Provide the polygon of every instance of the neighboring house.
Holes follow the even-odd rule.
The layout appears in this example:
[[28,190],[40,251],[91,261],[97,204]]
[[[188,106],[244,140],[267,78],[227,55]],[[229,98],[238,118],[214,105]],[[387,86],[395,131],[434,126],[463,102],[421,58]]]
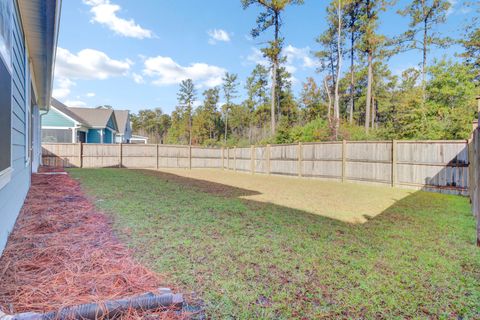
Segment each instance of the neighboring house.
[[130,143],[130,141],[132,134],[131,123],[130,118],[130,114],[128,110],[114,110],[115,117],[117,121],[118,133],[117,131],[115,142],[118,143]]
[[135,144],[147,144],[148,142],[148,137],[146,137],[138,135],[132,135],[130,139],[130,143]]
[[42,117],[42,142],[49,143],[55,142],[58,143],[75,143],[79,142],[90,143],[103,143],[108,144],[115,143],[115,137],[118,131],[115,113],[112,109],[102,108],[78,108],[68,107],[52,97],[50,112]]
[[48,110],[50,105],[55,57],[58,33],[61,0],[0,0],[0,254],[4,249],[8,236],[14,225],[30,186],[31,173],[36,171],[40,163],[41,155],[40,133],[41,123],[41,114]]

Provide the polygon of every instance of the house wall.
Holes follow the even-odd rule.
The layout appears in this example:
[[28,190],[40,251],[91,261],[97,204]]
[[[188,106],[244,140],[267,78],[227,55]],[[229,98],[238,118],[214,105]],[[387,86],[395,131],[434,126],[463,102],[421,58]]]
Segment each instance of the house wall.
[[30,125],[32,121],[28,121],[30,104],[31,103],[27,103],[30,86],[27,82],[29,78],[29,73],[26,69],[25,42],[19,19],[18,12],[15,10],[13,25],[12,54],[12,93],[11,106],[12,108],[11,121],[12,126],[11,131],[11,166],[13,170],[10,181],[4,187],[0,189],[0,254],[5,246],[8,236],[14,225],[22,206],[30,185],[30,178],[31,168],[29,158],[27,145],[30,132]]
[[104,130],[102,129],[89,129],[87,133],[87,143],[101,143],[101,132]]
[[71,128],[75,127],[75,123],[71,120],[67,118],[62,114],[53,108],[50,108],[49,112],[43,116],[42,121],[42,126],[47,127],[67,127]]
[[101,136],[103,133],[103,143],[108,144],[114,143],[115,141],[115,136],[113,132],[111,130],[107,129],[89,129],[87,133],[87,139],[86,143],[102,143],[102,139]]
[[114,141],[113,132],[111,130],[107,129],[105,129],[104,132],[104,143],[110,144],[115,142]]
[[126,143],[126,142],[123,135],[117,134],[115,136],[115,142],[118,143]]

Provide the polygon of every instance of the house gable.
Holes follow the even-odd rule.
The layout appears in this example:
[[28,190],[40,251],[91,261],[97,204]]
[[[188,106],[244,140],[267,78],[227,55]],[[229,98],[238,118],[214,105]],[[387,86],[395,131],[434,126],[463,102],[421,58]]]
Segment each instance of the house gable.
[[107,123],[106,127],[107,127],[115,131],[117,131],[117,125],[113,111]]
[[70,118],[63,114],[53,107],[52,106],[50,110],[42,119],[42,126],[45,127],[69,127],[67,128],[75,127],[75,122]]

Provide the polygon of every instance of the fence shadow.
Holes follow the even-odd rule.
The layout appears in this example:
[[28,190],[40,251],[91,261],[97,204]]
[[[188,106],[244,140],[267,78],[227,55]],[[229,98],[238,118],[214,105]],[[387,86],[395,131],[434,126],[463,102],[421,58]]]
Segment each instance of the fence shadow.
[[191,187],[199,191],[223,197],[234,198],[258,195],[262,193],[254,190],[250,190],[231,186],[206,180],[192,178],[174,174],[163,171],[157,171],[145,169],[135,169],[133,170],[141,172],[144,174],[154,176],[159,178],[163,180],[170,181],[186,186]]
[[[369,237],[382,237],[387,234],[395,235],[400,230],[409,230],[409,236],[414,236],[416,232],[425,233],[436,238],[450,236],[446,233],[456,232],[461,228],[467,229],[474,226],[473,219],[471,224],[458,224],[458,215],[463,213],[456,207],[451,206],[452,201],[465,201],[463,200],[454,200],[455,195],[443,195],[421,190],[406,190],[405,197],[388,199],[392,202],[382,210],[368,214],[361,214],[364,219],[362,223],[350,222],[330,216],[315,213],[275,203],[259,201],[244,196],[253,196],[261,194],[260,192],[231,186],[226,184],[188,177],[166,172],[150,170],[135,169],[135,171],[164,180],[172,182],[197,191],[211,195],[228,198],[241,198],[244,203],[256,212],[275,216],[273,219],[278,223],[288,225],[296,231],[294,232],[316,234],[315,228],[320,227],[325,231],[327,226],[331,227],[331,232],[342,237],[349,234],[347,238],[355,237],[355,233],[373,232]],[[461,236],[473,244],[472,232],[462,232]],[[451,219],[451,228],[445,230],[444,222]],[[346,183],[357,188],[369,188],[364,185]],[[242,214],[228,211],[227,215]],[[322,195],[320,191],[318,201],[322,201]],[[432,233],[431,230],[438,228],[438,232]],[[345,185],[340,182],[333,182],[334,184]],[[389,187],[373,187],[378,188],[389,189]],[[359,212],[365,209],[358,207]],[[464,219],[470,219],[467,214]],[[409,241],[407,237],[401,240]],[[305,224],[310,227],[304,229]]]
[[137,170],[141,173],[177,183],[184,186],[212,195],[229,198],[239,198],[257,206],[261,204],[270,204],[315,215],[334,219],[350,223],[365,223],[381,213],[390,206],[413,193],[415,191],[404,189],[393,189],[385,186],[363,185],[356,183],[344,183],[332,181],[324,181],[317,179],[302,179],[270,175],[252,175],[245,173],[224,172],[215,170],[201,170],[197,171],[181,170],[167,171]]

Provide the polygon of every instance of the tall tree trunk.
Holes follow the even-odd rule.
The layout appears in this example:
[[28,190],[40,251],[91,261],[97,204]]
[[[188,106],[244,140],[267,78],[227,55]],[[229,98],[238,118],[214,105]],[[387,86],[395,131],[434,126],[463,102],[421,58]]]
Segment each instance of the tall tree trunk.
[[427,21],[425,18],[424,23],[423,46],[423,50],[422,69],[422,85],[423,103],[425,103],[426,99],[426,75],[427,55],[427,48],[428,50],[427,44],[428,38]]
[[350,81],[350,91],[349,112],[349,123],[351,124],[353,123],[354,101],[355,76],[354,75],[354,53],[355,35],[354,31],[351,32],[351,36],[350,61],[350,70],[351,74]]
[[426,68],[427,64],[428,36],[428,20],[425,1],[422,1],[423,10],[424,18],[423,42],[422,73],[422,96],[421,113],[422,117],[421,124],[422,131],[425,131],[426,127],[426,114],[425,110],[426,96]]
[[332,105],[330,89],[328,84],[327,77],[325,77],[324,80],[324,84],[325,90],[327,94],[328,100],[328,108],[327,115],[329,123],[330,123],[331,119],[331,105]]
[[372,115],[371,120],[372,118],[371,124],[371,128],[373,129],[375,128],[376,114],[376,106],[375,95],[373,92],[372,97]]
[[373,70],[373,55],[370,49],[368,52],[368,70],[367,91],[366,101],[365,120],[365,132],[368,133],[370,124],[370,116],[371,102],[372,92]]
[[[272,76],[272,90],[271,94],[272,98],[271,105],[271,132],[273,136],[275,133],[276,127],[275,114],[276,98],[277,94],[276,93],[277,80],[278,60],[278,54],[274,59],[273,63]],[[279,18],[278,13],[275,13],[274,21],[275,25],[275,29],[274,40],[276,45],[278,46],[279,30]]]
[[225,134],[224,139],[226,145],[227,140],[228,126],[228,105],[225,110]]
[[189,118],[189,145],[192,145],[192,116],[190,111]]
[[281,117],[282,113],[280,101],[280,94],[281,88],[279,85],[277,88],[276,95],[277,103],[276,101],[277,115],[277,122],[280,122]]
[[192,108],[189,104],[188,107],[188,145],[192,146]]
[[[338,27],[337,40],[337,58],[336,75],[336,79],[338,80],[339,78],[342,62],[341,34],[342,19],[341,0],[338,0],[337,14],[338,20],[338,24],[337,29]],[[335,85],[334,98],[334,134],[336,139],[338,136],[338,131],[340,114],[339,103],[339,82],[340,81],[336,81]]]
[[275,128],[276,124],[275,117],[276,117],[275,112],[276,91],[276,86],[277,74],[276,63],[273,64],[272,75],[272,87],[271,92],[272,90],[271,110],[271,134],[274,135],[275,133]]

